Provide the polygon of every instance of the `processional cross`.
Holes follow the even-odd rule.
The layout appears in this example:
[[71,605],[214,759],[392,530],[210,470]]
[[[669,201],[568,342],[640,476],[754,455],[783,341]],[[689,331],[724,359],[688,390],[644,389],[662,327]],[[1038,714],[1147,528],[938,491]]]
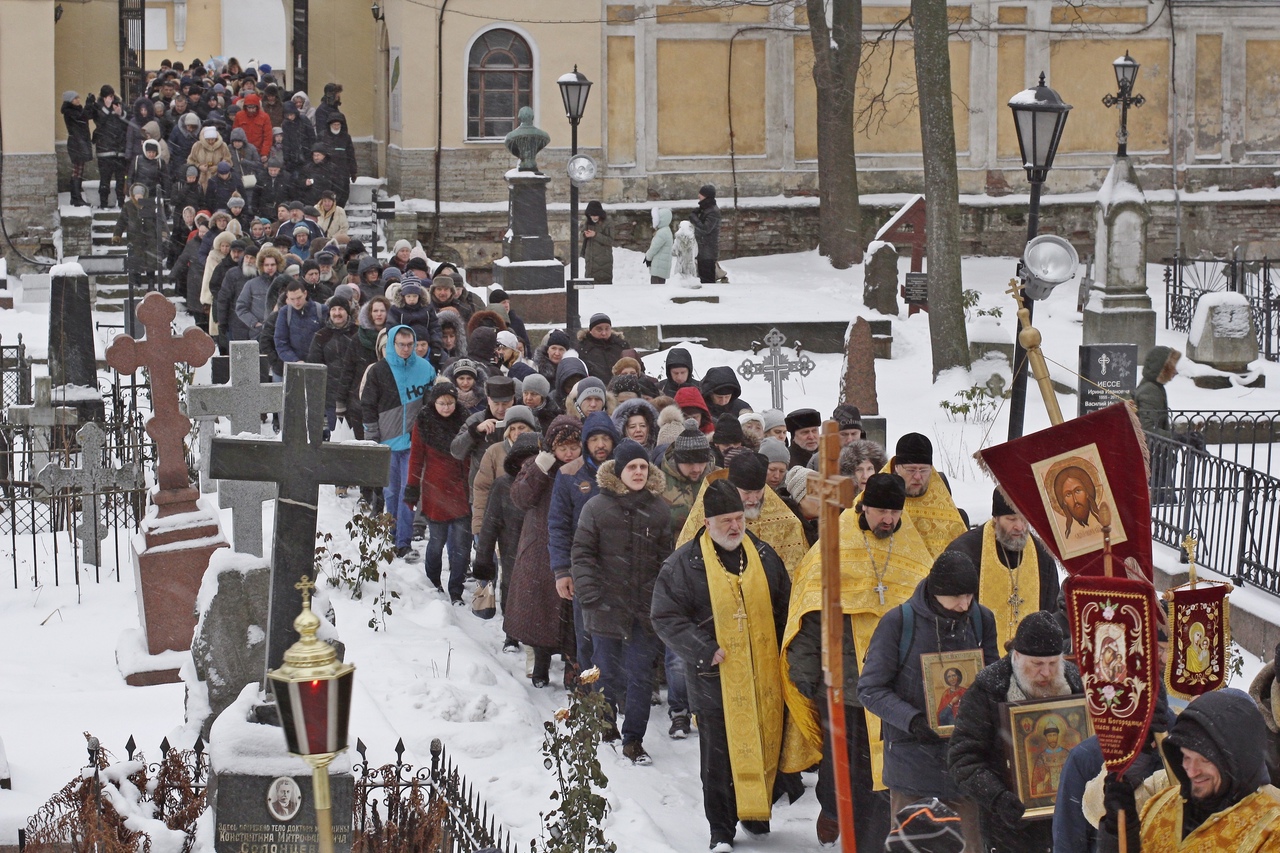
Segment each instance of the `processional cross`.
[[768,352],[759,364],[745,359],[738,369],[739,375],[748,380],[758,375],[764,376],[771,385],[773,409],[784,409],[782,384],[794,371],[803,377],[809,375],[815,367],[814,362],[806,355],[800,354],[798,343],[796,347],[798,359],[790,360],[782,348],[786,341],[785,337],[778,329],[774,328],[764,337],[764,342],[768,347]]

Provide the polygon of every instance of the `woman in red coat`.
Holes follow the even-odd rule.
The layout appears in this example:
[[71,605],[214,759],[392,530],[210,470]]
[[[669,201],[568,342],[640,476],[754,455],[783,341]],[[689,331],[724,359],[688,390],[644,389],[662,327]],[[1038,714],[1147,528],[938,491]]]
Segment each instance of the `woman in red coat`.
[[428,522],[429,534],[425,560],[426,574],[438,590],[442,590],[442,556],[447,543],[449,558],[449,595],[454,604],[463,605],[463,587],[469,563],[472,540],[470,530],[471,511],[467,495],[468,459],[456,460],[450,452],[450,443],[466,423],[467,412],[457,404],[458,391],[452,383],[441,382],[431,386],[426,403],[419,411],[412,433],[408,480],[403,500],[412,507],[418,507]]

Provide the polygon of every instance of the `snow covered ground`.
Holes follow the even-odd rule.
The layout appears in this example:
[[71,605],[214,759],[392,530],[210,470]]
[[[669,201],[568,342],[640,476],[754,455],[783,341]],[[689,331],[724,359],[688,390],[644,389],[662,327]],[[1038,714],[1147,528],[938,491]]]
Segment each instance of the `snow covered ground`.
[[[403,736],[411,762],[427,762],[431,739],[439,737],[523,850],[536,834],[554,782],[541,763],[542,722],[565,702],[562,690],[534,689],[525,676],[525,656],[502,654],[501,620],[481,621],[432,590],[419,566],[395,562],[389,582],[401,595],[382,632],[366,628],[371,605],[333,593],[339,631],[358,670],[351,733],[367,743],[371,762],[392,761],[395,741]],[[153,754],[162,737],[187,746],[195,736],[183,723],[183,686],[127,688],[114,665],[114,651],[121,632],[138,627],[132,577],[127,568],[121,577],[56,586],[14,589],[0,575],[0,646],[10,652],[0,659],[0,730],[12,770],[13,790],[0,790],[0,844],[13,844],[26,819],[85,762],[83,731],[89,731],[121,758],[129,735]],[[972,464],[974,450],[1003,440],[1008,427],[1004,408],[988,422],[953,421],[939,406],[1008,364],[984,362],[969,373],[951,370],[931,385],[927,315],[904,316],[894,324],[894,360],[877,362],[879,399],[891,442],[908,430],[932,436],[937,463],[950,477],[958,502],[979,522],[989,513],[991,484]],[[670,741],[663,707],[653,708],[647,745],[655,764],[637,768],[605,746],[603,762],[612,810],[604,830],[623,850],[682,851],[706,850],[707,830],[701,807],[696,740]],[[800,319],[851,319],[861,313],[862,269],[835,272],[814,252],[726,261],[732,284],[714,286],[725,300],[708,308],[717,321],[770,319],[780,323]],[[615,252],[619,285],[583,292],[582,312],[612,311],[617,325],[669,317],[674,286],[650,286],[637,252]],[[1071,385],[1081,331],[1073,282],[1035,308],[1053,373]],[[1280,365],[1264,364],[1269,388],[1205,391],[1179,376],[1167,388],[1174,409],[1280,409]],[[1002,318],[984,318],[985,333],[1013,339],[1014,305],[1006,290],[1014,260],[974,258],[964,261],[965,286],[979,291],[981,309],[1003,308]],[[755,839],[739,836],[740,850],[806,851],[819,849],[812,829],[818,806],[811,792],[795,804],[776,807],[771,837]],[[815,372],[786,386],[787,408],[809,405],[830,412],[842,368],[840,356],[817,354]],[[340,534],[354,506],[326,489],[321,506],[321,529]],[[44,329],[30,311],[0,311],[0,335],[21,329],[34,348]],[[717,364],[738,365],[751,353],[721,351],[690,345],[699,372]],[[1034,387],[1027,403],[1027,433],[1049,425]],[[756,378],[744,383],[744,397],[762,409],[769,399],[768,384]],[[1150,266],[1149,278],[1158,316],[1163,317],[1162,267]],[[1256,593],[1236,593],[1244,606],[1280,610],[1275,601]],[[1182,347],[1186,336],[1160,329],[1157,342]],[[1261,662],[1249,656],[1240,686],[1246,685]],[[1157,546],[1156,561],[1172,566],[1177,554]],[[662,355],[647,358],[649,373],[661,373]],[[1063,412],[1074,415],[1076,400],[1062,394]],[[559,681],[559,662],[552,667],[552,685]],[[31,560],[28,543],[20,562]]]

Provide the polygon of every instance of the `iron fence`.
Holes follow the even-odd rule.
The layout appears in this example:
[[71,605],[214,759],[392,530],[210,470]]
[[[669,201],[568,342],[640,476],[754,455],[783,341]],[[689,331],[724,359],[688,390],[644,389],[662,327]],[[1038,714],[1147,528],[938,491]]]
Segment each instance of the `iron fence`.
[[1170,411],[1170,426],[1174,434],[1194,437],[1192,442],[1220,457],[1272,475],[1280,475],[1272,466],[1276,458],[1276,446],[1280,441],[1280,411],[1190,410]]
[[26,405],[32,403],[32,384],[31,361],[27,353],[20,333],[17,337],[17,344],[4,344],[0,337],[0,411],[6,411],[10,405]]
[[1152,533],[1154,540],[1179,550],[1188,534],[1197,537],[1197,563],[1232,579],[1238,585],[1249,585],[1280,596],[1280,478],[1228,459],[1224,459],[1171,438],[1147,433],[1151,467]]
[[1166,328],[1189,333],[1199,298],[1207,292],[1232,292],[1243,294],[1251,306],[1257,333],[1259,350],[1262,357],[1271,361],[1280,361],[1280,283],[1268,258],[1249,260],[1232,257],[1226,258],[1203,257],[1199,258],[1165,258]]
[[396,744],[396,763],[376,767],[369,764],[364,743],[358,739],[356,749],[361,759],[355,765],[354,827],[358,848],[371,832],[382,834],[382,827],[391,825],[401,838],[412,836],[414,823],[421,820],[422,812],[412,807],[415,802],[421,802],[433,818],[439,817],[441,831],[430,848],[414,853],[474,853],[485,848],[497,848],[505,853],[518,853],[518,847],[511,839],[510,833],[502,829],[475,788],[450,760],[440,739],[432,739],[430,767],[415,768],[403,761],[404,744],[402,739]]

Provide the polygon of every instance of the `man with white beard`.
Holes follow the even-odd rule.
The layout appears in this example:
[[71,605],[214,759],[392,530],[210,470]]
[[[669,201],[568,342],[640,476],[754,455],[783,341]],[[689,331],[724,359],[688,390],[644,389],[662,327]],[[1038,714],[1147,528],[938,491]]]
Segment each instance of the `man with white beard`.
[[1007,784],[999,721],[999,703],[1036,699],[1049,699],[1084,692],[1077,666],[1063,659],[1064,637],[1053,614],[1041,611],[1028,615],[1018,626],[1010,654],[982,670],[962,698],[947,760],[952,779],[967,797],[978,803],[985,851],[1017,851],[1021,853],[1047,853],[1053,849],[1051,820],[1023,821],[1025,806]]
[[999,651],[1003,654],[1023,617],[1037,610],[1057,613],[1060,586],[1056,561],[1041,542],[1033,536],[1026,519],[1011,506],[997,487],[993,492],[992,517],[988,522],[957,537],[945,550],[963,553],[978,567],[980,580],[977,600],[995,613]]

